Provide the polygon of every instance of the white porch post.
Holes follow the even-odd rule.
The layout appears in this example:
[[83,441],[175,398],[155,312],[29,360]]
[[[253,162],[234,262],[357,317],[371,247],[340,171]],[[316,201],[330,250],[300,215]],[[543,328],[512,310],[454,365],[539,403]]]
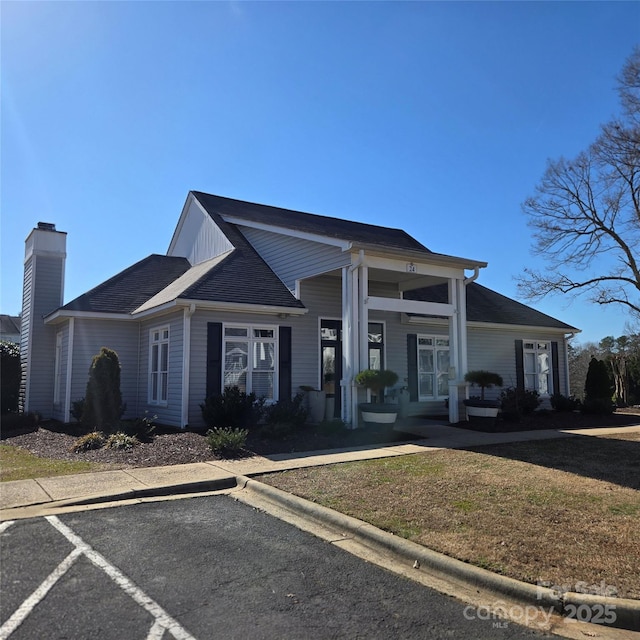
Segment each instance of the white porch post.
[[349,380],[351,395],[351,427],[355,429],[358,425],[358,397],[357,388],[355,384],[354,377],[359,366],[359,354],[360,328],[359,316],[360,306],[359,302],[360,298],[359,281],[359,267],[355,267],[350,273],[351,295],[351,362],[352,366],[350,380]]
[[351,406],[352,390],[351,381],[353,374],[353,353],[352,347],[353,337],[351,304],[352,300],[351,289],[352,283],[348,267],[342,268],[342,378],[340,382],[341,386],[342,396],[341,416],[345,423],[351,423]]
[[449,421],[454,424],[459,422],[459,413],[458,382],[460,375],[460,364],[459,351],[460,347],[459,334],[459,299],[458,294],[457,279],[450,278],[448,281],[448,294],[449,302],[453,307],[453,314],[448,318],[450,368],[449,369]]
[[359,370],[363,370],[369,368],[368,347],[368,268],[366,264],[362,264],[359,269],[360,273],[359,277],[360,285],[358,298],[359,306],[360,335],[359,346]]

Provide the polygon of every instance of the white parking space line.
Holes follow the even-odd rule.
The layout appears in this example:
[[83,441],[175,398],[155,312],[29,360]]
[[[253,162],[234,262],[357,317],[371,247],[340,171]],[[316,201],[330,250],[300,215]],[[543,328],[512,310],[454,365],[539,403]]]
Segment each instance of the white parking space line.
[[[46,520],[59,531],[82,553],[96,566],[100,568],[138,604],[155,618],[155,622],[150,631],[156,633],[161,628],[168,630],[176,640],[197,640],[189,633],[157,603],[148,596],[118,569],[107,561],[101,554],[94,550],[67,526],[62,523],[56,516],[47,516]],[[155,640],[160,639],[162,635],[149,636]]]
[[56,583],[71,567],[77,559],[84,552],[76,547],[67,557],[41,584],[22,604],[0,628],[0,640],[6,640],[20,625]]
[[10,520],[8,521],[7,521],[0,523],[0,534],[2,533],[14,523],[15,521]]
[[151,628],[147,636],[146,640],[162,640],[163,634],[164,636],[165,627],[160,624],[156,621]]

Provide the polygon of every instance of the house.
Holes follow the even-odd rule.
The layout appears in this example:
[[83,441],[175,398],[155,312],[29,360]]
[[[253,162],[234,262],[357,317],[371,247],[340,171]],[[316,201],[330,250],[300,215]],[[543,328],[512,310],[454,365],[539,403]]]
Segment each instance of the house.
[[0,314],[0,341],[12,342],[18,344],[20,341],[21,316],[12,316],[4,314]]
[[463,401],[470,393],[463,377],[467,370],[481,368],[501,373],[506,385],[537,389],[545,399],[556,391],[568,395],[567,340],[577,329],[475,283],[487,262],[435,253],[403,231],[236,200],[193,191],[188,194],[166,255],[150,255],[69,303],[62,303],[67,235],[48,223],[39,223],[26,240],[21,342],[24,374],[25,409],[68,422],[73,401],[83,398],[92,357],[104,346],[116,351],[120,357],[122,394],[130,417],[152,411],[164,425],[203,427],[200,405],[206,397],[232,384],[272,401],[293,396],[302,384],[322,388],[334,396],[335,416],[357,426],[359,404],[367,393],[353,383],[354,374],[365,368],[387,368],[398,372],[410,415],[448,414],[451,423],[466,419]]

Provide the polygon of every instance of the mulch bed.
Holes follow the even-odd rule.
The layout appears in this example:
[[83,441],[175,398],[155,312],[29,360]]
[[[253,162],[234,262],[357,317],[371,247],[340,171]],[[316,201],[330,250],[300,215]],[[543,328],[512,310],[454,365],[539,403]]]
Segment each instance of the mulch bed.
[[[191,432],[160,431],[150,442],[142,442],[129,451],[105,448],[77,453],[72,452],[71,448],[79,434],[73,426],[51,422],[41,424],[38,429],[25,433],[3,431],[2,438],[4,443],[22,448],[38,456],[66,460],[81,460],[112,465],[116,468],[160,466],[216,460],[217,456],[209,449],[205,436],[201,433]],[[321,450],[368,445],[375,446],[397,441],[417,440],[415,435],[395,431],[366,429],[326,431],[316,425],[306,425],[299,431],[285,439],[271,439],[261,436],[259,431],[250,432],[245,450],[240,453],[242,457]],[[640,409],[618,412],[611,416],[589,416],[578,413],[542,413],[538,415],[524,417],[517,423],[498,421],[497,430],[514,430],[605,427],[640,423]]]

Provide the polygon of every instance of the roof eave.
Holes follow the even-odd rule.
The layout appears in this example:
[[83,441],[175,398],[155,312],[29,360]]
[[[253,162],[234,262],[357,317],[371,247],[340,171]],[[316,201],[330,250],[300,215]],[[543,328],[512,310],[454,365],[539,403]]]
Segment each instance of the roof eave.
[[366,254],[384,257],[388,257],[399,258],[405,260],[410,258],[416,262],[426,262],[430,264],[435,264],[443,266],[451,266],[466,269],[485,268],[488,264],[487,262],[443,254],[434,253],[426,250],[423,251],[390,247],[385,247],[381,245],[366,243],[355,242],[350,245],[349,249],[353,251],[363,250]]

